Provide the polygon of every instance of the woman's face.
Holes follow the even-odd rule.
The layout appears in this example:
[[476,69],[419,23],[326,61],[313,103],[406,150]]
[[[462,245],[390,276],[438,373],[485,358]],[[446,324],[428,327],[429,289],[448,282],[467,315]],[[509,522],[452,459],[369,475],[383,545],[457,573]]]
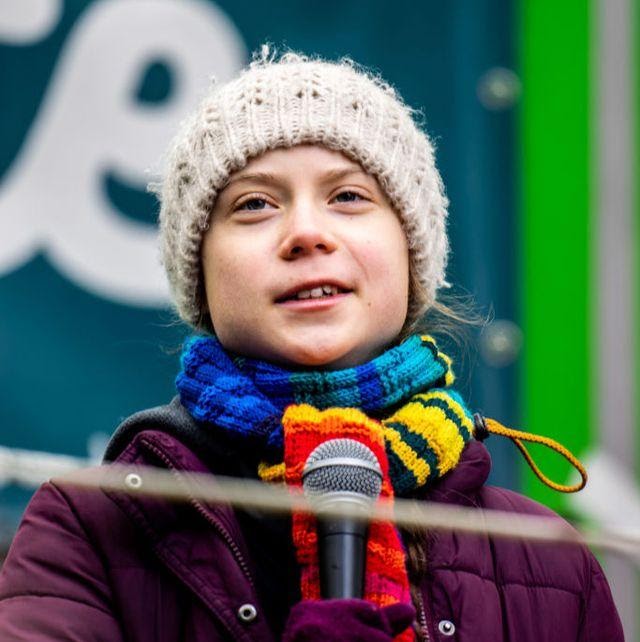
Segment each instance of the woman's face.
[[407,315],[409,270],[407,241],[397,216],[377,182],[358,165],[340,153],[313,144],[269,151],[249,162],[246,167],[234,174],[219,195],[203,242],[202,257],[207,300],[216,335],[226,349],[247,356],[288,365],[343,368],[363,363],[384,351],[398,336]]

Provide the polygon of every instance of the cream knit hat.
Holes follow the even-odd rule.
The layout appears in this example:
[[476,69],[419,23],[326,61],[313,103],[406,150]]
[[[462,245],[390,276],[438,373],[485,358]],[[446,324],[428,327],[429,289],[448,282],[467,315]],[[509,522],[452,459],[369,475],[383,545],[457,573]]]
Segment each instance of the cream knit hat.
[[416,321],[434,302],[438,288],[448,286],[444,278],[449,245],[446,232],[447,202],[440,175],[435,165],[433,147],[428,137],[415,123],[412,111],[388,84],[348,60],[331,62],[287,52],[276,61],[265,46],[261,54],[237,78],[226,84],[212,87],[192,116],[183,123],[170,148],[166,176],[157,189],[161,203],[160,220],[162,257],[177,310],[183,320],[198,328],[210,329],[204,298],[200,252],[202,240],[217,196],[233,172],[244,167],[250,159],[268,150],[306,143],[315,143],[343,152],[376,178],[399,215],[408,240],[413,286],[410,295],[408,322]]

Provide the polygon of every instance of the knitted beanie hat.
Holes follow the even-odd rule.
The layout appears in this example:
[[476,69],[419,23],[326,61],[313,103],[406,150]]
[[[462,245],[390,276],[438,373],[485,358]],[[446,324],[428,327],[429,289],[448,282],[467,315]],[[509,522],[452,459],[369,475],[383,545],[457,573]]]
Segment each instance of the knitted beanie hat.
[[177,311],[183,320],[199,329],[209,329],[202,274],[200,249],[217,196],[232,173],[244,167],[250,159],[268,150],[312,143],[342,152],[376,178],[400,217],[408,241],[412,279],[407,323],[416,321],[434,302],[437,288],[449,286],[444,279],[449,245],[446,230],[447,202],[440,174],[436,168],[432,143],[415,122],[412,111],[387,83],[348,60],[332,62],[288,52],[276,60],[265,46],[261,54],[234,80],[211,88],[191,117],[182,124],[170,148],[165,178],[156,188],[161,203],[160,216],[161,252]]

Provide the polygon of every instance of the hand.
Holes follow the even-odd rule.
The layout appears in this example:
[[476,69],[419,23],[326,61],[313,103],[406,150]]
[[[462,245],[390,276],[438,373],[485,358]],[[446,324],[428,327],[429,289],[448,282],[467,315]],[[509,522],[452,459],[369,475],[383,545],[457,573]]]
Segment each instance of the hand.
[[393,638],[403,632],[415,619],[415,609],[408,604],[398,603],[381,608],[367,601],[358,599],[330,599],[332,600],[302,601],[294,606],[288,618],[283,636],[283,642],[311,642],[315,641],[330,642],[391,642]]

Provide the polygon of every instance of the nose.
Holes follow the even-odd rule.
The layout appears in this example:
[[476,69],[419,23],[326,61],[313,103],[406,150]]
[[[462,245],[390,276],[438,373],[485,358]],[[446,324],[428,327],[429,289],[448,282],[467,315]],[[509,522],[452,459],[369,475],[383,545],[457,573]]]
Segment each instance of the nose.
[[327,215],[322,212],[320,208],[311,204],[300,204],[289,211],[283,219],[284,232],[279,250],[280,256],[286,260],[291,260],[316,253],[332,253],[337,247],[337,241],[331,229]]

